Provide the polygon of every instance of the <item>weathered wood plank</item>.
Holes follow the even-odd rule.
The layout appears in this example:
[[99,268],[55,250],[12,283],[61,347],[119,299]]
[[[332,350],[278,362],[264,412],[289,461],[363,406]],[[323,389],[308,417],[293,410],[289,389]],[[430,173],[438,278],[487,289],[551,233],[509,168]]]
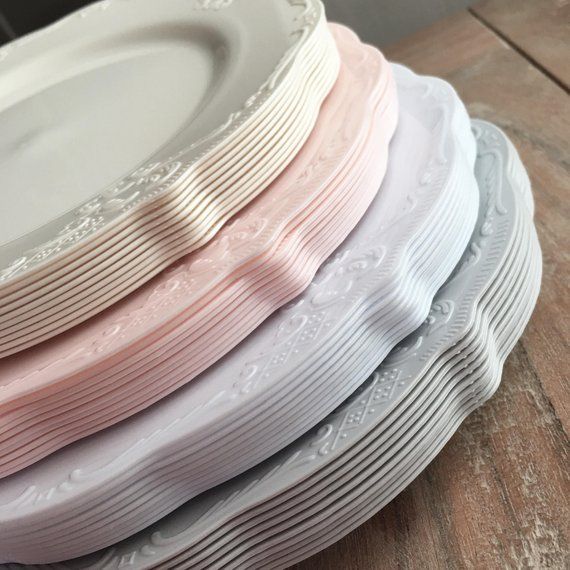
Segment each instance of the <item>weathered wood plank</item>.
[[519,48],[568,88],[570,87],[570,3],[566,0],[483,0],[472,7],[473,12]]
[[493,399],[468,419],[428,469],[403,493],[374,518],[333,547],[297,566],[295,570],[384,570],[396,568],[421,569],[569,568],[570,564],[569,536],[570,532],[568,437],[570,407],[568,395],[569,313],[568,276],[570,168],[568,145],[570,138],[570,105],[567,93],[470,15],[464,13],[446,20],[386,50],[389,58],[409,65],[419,72],[442,76],[453,83],[472,115],[496,122],[509,134],[519,151],[531,177],[536,204],[536,220],[544,256],[544,274],[541,296],[529,327],[506,364],[501,387]]

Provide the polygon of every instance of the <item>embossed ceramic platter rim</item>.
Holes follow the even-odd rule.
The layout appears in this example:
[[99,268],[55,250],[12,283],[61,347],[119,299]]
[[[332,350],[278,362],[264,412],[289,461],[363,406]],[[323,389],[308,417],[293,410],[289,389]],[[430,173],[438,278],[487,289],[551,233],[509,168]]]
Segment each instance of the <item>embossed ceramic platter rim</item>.
[[[220,169],[216,166],[219,166],[219,162],[212,162],[212,164],[207,171],[216,174]],[[265,120],[258,120],[258,123],[254,133],[256,133],[259,131],[260,127],[264,127]],[[283,96],[279,99],[279,106],[283,109],[283,100],[290,96]],[[329,75],[331,66],[335,67],[334,66],[334,60],[326,62],[326,65],[329,69]],[[248,136],[250,140],[254,135],[251,132]],[[271,119],[271,114],[269,113],[265,119]],[[312,66],[313,71],[317,70],[316,69],[314,63]],[[210,176],[209,180],[215,180]],[[322,71],[320,75],[325,75]],[[305,62],[308,65],[310,58],[309,61]],[[307,67],[307,71],[309,71],[309,67]],[[157,210],[153,207],[153,211]],[[269,125],[273,124],[270,121]],[[53,268],[53,264],[50,268],[51,269]],[[322,48],[320,51],[323,52]],[[316,58],[314,57],[312,59],[313,60]],[[324,64],[325,62],[320,62]],[[220,155],[220,159],[222,158]],[[50,275],[47,276],[50,277]],[[322,53],[321,56],[322,58]],[[270,135],[270,130],[269,133]],[[244,151],[239,151],[242,152]]]
[[[314,72],[312,78],[317,86],[330,80],[331,75],[336,77],[336,64],[334,65],[329,64],[324,70],[318,71],[318,61],[312,63],[310,69]],[[281,98],[280,107],[290,109],[288,110],[293,110],[297,109],[297,114],[299,114],[299,110],[303,110],[304,105],[300,104],[295,105],[291,105],[291,103],[297,101],[298,97],[292,101],[290,96],[285,95]],[[220,164],[215,163],[209,168],[215,174],[220,171]],[[51,271],[47,276],[48,278],[48,282],[54,278],[54,273],[58,274],[54,270],[53,266],[49,266]],[[273,120],[268,124],[273,126],[271,128],[277,128],[280,124],[283,128],[283,122],[281,119],[281,123],[277,123]],[[15,307],[19,306],[24,302],[21,298],[16,296],[15,299]],[[67,266],[63,264],[59,273],[64,275],[66,267],[71,270],[68,263]],[[126,231],[130,232],[126,239],[129,237],[132,232],[132,228],[130,224],[125,227]],[[0,308],[0,314],[6,314],[6,303]],[[38,286],[35,280],[30,286],[33,293],[33,288]],[[319,98],[322,96],[317,93],[312,93],[313,98]],[[179,202],[183,198],[188,202],[188,199],[177,195],[177,199]],[[216,183],[216,177],[212,178],[210,175],[209,181]],[[156,216],[156,211],[162,211],[155,208],[153,208],[153,216]],[[259,131],[259,125],[262,125],[268,121],[263,120],[259,122],[258,129]],[[165,206],[171,208],[173,204],[169,201]],[[304,89],[307,95],[311,95],[311,90]],[[270,134],[271,138],[274,138],[275,133]],[[282,145],[279,145],[274,148],[280,149]],[[101,244],[106,243],[102,240],[100,240]],[[25,291],[28,289],[24,288],[19,288]],[[307,113],[300,115],[305,117]],[[264,145],[268,143],[268,141],[264,141]],[[156,219],[152,221],[156,224]],[[242,170],[246,167],[243,165]],[[329,40],[331,38],[324,38]],[[51,286],[54,287],[53,283]],[[159,222],[160,218],[158,218]],[[82,262],[83,258],[81,258]]]
[[[259,133],[260,128],[264,126],[264,120],[259,119],[254,129],[254,133],[250,133],[246,138],[249,137],[249,139]],[[323,28],[320,35],[323,36],[322,40],[325,46],[331,42],[330,34],[328,34],[326,28]],[[212,160],[212,164],[208,167],[207,172],[215,174],[220,170],[216,167],[219,165],[219,162]],[[335,67],[335,58],[331,58],[332,53],[329,53],[329,56],[326,62],[321,62],[330,68],[331,66]],[[291,96],[289,95],[285,94],[280,97],[279,101],[279,105],[282,107],[283,100],[287,100]],[[218,161],[227,156],[222,153],[217,153],[219,154]],[[310,60],[315,58],[314,54],[311,58],[308,57],[304,64],[307,64]],[[54,266],[53,264],[49,267],[51,271]],[[267,117],[271,117],[271,113],[267,113]],[[330,46],[326,49],[330,52]],[[47,276],[51,278],[51,272]],[[103,240],[100,240],[100,243],[103,243]],[[320,53],[323,49],[321,46]],[[130,227],[127,224],[126,228]],[[63,263],[60,268],[64,266]]]
[[[535,246],[535,250],[532,256],[530,257],[534,257],[535,266],[533,271],[530,272],[530,275],[535,277],[530,277],[527,279],[527,283],[532,285],[532,292],[530,296],[528,294],[525,296],[520,294],[520,289],[515,289],[519,294],[519,298],[523,298],[522,306],[526,309],[526,314],[522,317],[522,321],[528,321],[532,307],[536,298],[537,291],[540,281],[540,252]],[[518,326],[511,327],[516,333],[514,337],[519,336],[522,331],[524,327],[525,322],[521,322]],[[337,525],[339,520],[346,520],[346,515],[343,513],[337,511],[335,514],[335,520]],[[483,400],[490,396],[494,388],[490,389],[485,397],[479,399],[470,409],[472,409],[477,406],[481,404]],[[286,559],[289,564],[300,558],[292,558],[290,554],[291,550],[290,544],[287,549],[288,555],[287,553]],[[500,374],[500,363],[498,367],[495,371],[495,389],[496,387],[496,383],[499,379]],[[340,533],[337,530],[333,535],[337,540],[341,536],[345,534],[349,529]],[[496,305],[497,303],[500,307],[504,306],[503,299],[499,298],[494,300]],[[492,387],[493,382],[488,381],[483,383],[483,385],[488,387]],[[303,550],[303,558],[311,554],[309,551]],[[457,423],[454,428],[449,430],[449,435],[444,439],[447,439],[458,425]],[[434,456],[436,450],[430,448],[430,457]],[[519,275],[524,277],[526,273],[520,271],[520,262],[519,264]],[[317,525],[319,521],[313,519],[310,524]],[[463,409],[463,417],[468,413],[469,409]],[[323,547],[327,544],[325,542],[321,542],[318,549]],[[399,488],[393,493],[389,496],[393,496],[397,490],[401,490],[402,486],[400,482]],[[524,248],[522,253],[529,252],[528,248]],[[512,333],[510,341],[512,345],[514,339]],[[409,449],[414,449],[414,446],[408,445]],[[359,495],[361,495],[363,491],[359,490]],[[248,560],[251,564],[252,559],[248,558]],[[534,243],[536,243],[536,235],[534,238]],[[520,311],[521,316],[525,311]],[[357,525],[353,524],[352,523],[351,528]],[[144,561],[144,555],[140,558]],[[527,222],[529,228],[531,224]],[[184,555],[180,557],[186,559]],[[418,469],[414,470],[417,474]],[[429,449],[430,446],[424,446]],[[217,547],[218,549],[220,545],[218,543]],[[485,341],[481,344],[485,345]],[[363,522],[364,518],[359,522]],[[171,567],[175,567],[171,563]],[[328,543],[329,543],[333,540],[329,540]],[[460,416],[459,421],[462,420]],[[264,550],[266,545],[264,543]],[[528,261],[527,263],[527,269],[528,267]],[[443,405],[442,408],[446,408]],[[353,461],[356,465],[357,463]],[[274,561],[276,559],[271,559]],[[513,255],[513,252],[510,253]],[[446,422],[443,423],[446,425]],[[287,505],[290,507],[290,504]],[[518,257],[520,258],[520,254]]]
[[[381,120],[385,120],[386,124],[381,128],[385,129],[387,135],[390,133],[393,128],[393,126],[389,126],[389,124],[393,119],[391,118],[393,113],[393,106],[391,111],[384,117],[386,118]],[[92,383],[90,379],[89,384],[91,390]],[[37,408],[35,408],[34,414],[37,414]],[[83,376],[83,381],[85,381],[85,376]],[[386,100],[383,105],[385,106]],[[386,143],[387,142],[382,143],[385,145]],[[123,361],[124,363],[124,359],[120,359]],[[95,389],[94,386],[93,389]]]
[[[453,223],[460,227],[462,231],[466,233],[465,238],[465,243],[467,242],[468,236],[469,227],[469,223],[467,223],[467,228],[464,221],[461,217],[455,216],[451,216],[451,219],[455,221]],[[420,324],[424,317],[425,313],[422,311],[420,311],[420,314],[412,318],[409,324],[411,330],[416,326]],[[462,198],[462,200],[458,201],[455,209],[459,206],[459,213],[463,213],[463,215],[471,216],[472,214],[469,213],[469,208],[465,208],[465,203]],[[452,265],[446,270],[451,272],[452,267],[455,262],[459,257],[461,253],[461,242],[458,246],[458,254],[455,260],[448,260],[443,262],[443,267],[445,268],[446,263]],[[423,237],[418,236],[419,239],[425,243],[420,248],[417,254],[418,256],[420,251],[425,251],[426,246],[429,251],[430,244],[430,240],[426,240],[424,235]],[[461,195],[461,192],[456,192],[457,189],[453,186],[448,188],[448,191],[459,196]],[[449,248],[444,246],[448,244],[441,244],[438,239],[438,246],[445,250],[446,253],[449,253]],[[445,278],[445,269],[443,269],[442,274],[439,279],[440,279],[439,283],[443,282]],[[476,190],[474,188],[472,194],[470,190],[467,193],[469,196],[475,197]],[[426,307],[426,312],[429,305],[429,301],[427,298],[425,301]],[[436,214],[440,214],[439,210],[438,212],[432,211],[434,218],[437,217]],[[432,283],[431,287],[437,288],[437,283]],[[462,183],[466,184],[466,180],[460,179],[456,182],[462,181]],[[406,333],[403,331],[400,332],[401,336],[404,336]],[[61,498],[56,495],[52,497],[55,499]],[[397,338],[392,340],[392,342],[396,342],[398,340]],[[440,263],[437,263],[436,267],[440,267]],[[335,404],[332,402],[329,403],[334,407]],[[431,294],[432,296],[435,292],[435,289]],[[454,233],[453,238],[457,237]],[[449,90],[445,92],[449,94]],[[437,204],[437,206],[441,206],[441,204]],[[437,82],[432,81],[433,83],[437,83]],[[461,204],[464,207],[460,207]],[[439,85],[444,85],[438,83]],[[77,521],[77,518],[74,519]],[[474,216],[473,221],[474,223]],[[365,230],[368,231],[370,230]],[[435,259],[434,262],[435,264]]]
[[[267,77],[267,90],[260,90],[256,95],[256,101],[236,118],[223,132],[215,132],[222,119],[216,116],[219,112],[215,112],[204,132],[211,132],[184,157],[190,161],[204,154],[205,147],[210,152],[247,126],[246,122],[267,103],[271,104],[270,96],[295,73],[294,60],[323,20],[323,8],[318,0],[305,0],[300,3],[289,3],[285,0],[277,8],[277,3],[262,2],[257,0],[255,6],[242,0],[237,0],[218,6],[212,2],[169,0],[157,11],[156,4],[150,0],[138,0],[136,10],[132,9],[133,3],[116,0],[107,0],[83,9],[47,28],[9,44],[0,50],[0,60],[4,68],[23,63],[27,64],[40,54],[45,57],[56,44],[60,50],[70,38],[77,40],[77,31],[83,27],[81,42],[95,34],[108,33],[107,27],[101,24],[101,19],[115,26],[120,26],[119,22],[127,23],[135,29],[139,20],[145,25],[154,24],[169,17],[181,21],[196,21],[216,28],[221,31],[230,24],[242,23],[248,29],[248,37],[253,39],[248,50],[260,44],[255,38],[270,34],[276,45],[288,45],[285,52],[275,55],[275,61],[266,65],[272,71]],[[252,9],[266,12],[264,21],[249,17]],[[260,85],[253,85],[244,91],[253,94]],[[302,33],[294,33],[294,41],[286,39],[288,34],[297,30]],[[244,76],[240,75],[239,80],[242,86]],[[116,20],[119,13],[124,20]],[[226,102],[224,106],[235,104]]]
[[[139,568],[147,567],[147,564],[166,563],[168,559],[169,568],[186,566],[173,566],[175,561],[171,556],[178,555],[184,549],[184,545],[181,543],[176,547],[175,543],[169,542],[168,540],[156,543],[148,543],[148,548],[141,547],[141,544],[146,544],[151,535],[152,529],[139,535],[144,539],[142,543],[138,543],[135,541],[128,541],[121,545],[117,545],[117,550],[111,550],[98,556],[94,556],[82,561],[71,562],[63,565],[55,565],[50,567],[69,568],[83,568],[90,567],[95,568],[110,567],[115,567],[120,562],[131,558],[132,553],[132,562]],[[394,474],[386,468],[383,469],[385,475],[380,479],[376,481],[375,486],[371,488],[374,492],[365,494],[360,487],[358,491],[358,496],[368,501],[382,491],[384,497],[390,498],[394,496],[403,486],[407,480],[411,480],[411,476],[405,476],[407,472],[400,462],[392,460],[395,465],[390,467],[390,470],[397,470]],[[327,540],[318,537],[316,550],[323,548],[328,543],[339,538],[355,526],[369,516],[362,518],[362,511],[360,511],[361,517],[353,521],[354,517],[350,519],[350,525],[344,530],[339,530],[338,521],[348,521],[348,513],[343,513],[339,511],[340,507],[335,511],[335,532],[332,533]],[[523,302],[521,306],[526,307],[526,314],[522,318],[523,321],[528,319],[537,290],[539,284],[540,266],[540,253],[538,249],[534,254],[535,270],[528,275],[535,275],[534,281],[530,277],[527,282],[532,282],[534,288],[530,298],[530,302]],[[453,433],[462,417],[461,415],[453,427],[449,428],[447,437],[438,439],[432,437],[431,433],[428,434],[430,438],[428,442],[420,440],[416,437],[416,441],[426,450],[428,460],[434,456],[440,445],[436,445],[430,442],[444,441]],[[313,550],[308,550],[304,545],[297,553],[298,558],[293,557],[294,551],[291,546],[294,542],[290,537],[287,542],[286,554],[284,558],[289,564],[296,560],[308,556]],[[416,473],[423,467],[421,463],[418,463],[417,453],[412,452],[417,447],[408,442],[406,448],[400,452],[400,456],[404,456],[408,455],[413,457],[411,469],[411,473]],[[471,399],[472,404],[470,409],[465,403],[460,404],[463,406],[463,417],[471,409],[482,402],[480,398],[479,401]],[[310,525],[319,528],[319,533],[325,521],[315,517],[310,520]],[[514,337],[518,336],[524,327],[524,323],[510,327],[512,331],[516,331]],[[501,299],[490,295],[494,303],[500,307],[506,306]],[[272,519],[268,519],[261,526],[255,527],[259,532],[263,531],[264,526],[268,526]],[[175,559],[181,562],[184,560],[188,562],[187,555],[184,553]],[[388,499],[384,498],[380,503],[377,502],[373,510],[375,511]],[[272,566],[281,558],[276,558],[277,554],[272,554]],[[499,381],[500,367],[494,372],[496,381]],[[263,543],[263,553],[270,552],[267,543]],[[251,484],[243,483],[242,488],[251,490]],[[443,422],[438,417],[438,424],[432,428],[432,431]],[[304,437],[304,441],[308,443],[311,438],[311,435]],[[223,497],[224,491],[228,497],[229,491],[219,490]],[[481,386],[489,386],[490,382],[482,382]],[[450,418],[449,413],[446,420],[443,425],[447,425]],[[273,509],[276,516],[281,512],[277,509]],[[396,482],[391,487],[387,484],[395,480]],[[511,256],[519,257],[519,262],[521,257],[511,252]],[[303,535],[302,541],[304,544],[307,540]],[[488,329],[491,330],[496,330],[496,325]],[[405,453],[405,449],[410,449],[411,453]],[[520,271],[520,263],[519,264],[519,274],[526,274]],[[171,550],[167,555],[166,551],[169,547]],[[176,548],[177,552],[173,552],[171,548]],[[101,558],[101,564],[95,562]],[[160,528],[160,523],[153,528]],[[160,561],[153,557],[160,556]],[[514,338],[511,338],[510,341],[512,345]],[[521,297],[519,288],[515,291],[519,291],[519,297]],[[508,342],[502,344],[508,347]],[[247,482],[247,475],[243,477]],[[265,500],[259,499],[264,504]],[[350,459],[354,464],[354,458]],[[216,494],[215,490],[210,494]],[[250,564],[252,559],[248,558]],[[457,357],[452,355],[452,359]],[[423,465],[427,464],[424,460]],[[103,563],[106,559],[107,564]],[[389,475],[390,479],[386,480]],[[530,226],[527,221],[527,226]],[[457,354],[458,351],[453,351]],[[199,539],[199,536],[194,538]],[[250,478],[254,476],[253,473]],[[252,501],[255,503],[256,499]],[[212,532],[213,528],[209,530]]]

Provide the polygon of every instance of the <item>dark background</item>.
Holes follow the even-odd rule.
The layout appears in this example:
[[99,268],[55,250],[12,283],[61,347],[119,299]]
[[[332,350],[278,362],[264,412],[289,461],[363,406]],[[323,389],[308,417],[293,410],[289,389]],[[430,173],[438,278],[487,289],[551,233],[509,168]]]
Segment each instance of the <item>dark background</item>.
[[[344,23],[352,27],[364,41],[383,47],[470,4],[470,0],[324,0],[329,20]],[[92,2],[92,0],[0,0],[0,44],[42,27],[75,10]]]

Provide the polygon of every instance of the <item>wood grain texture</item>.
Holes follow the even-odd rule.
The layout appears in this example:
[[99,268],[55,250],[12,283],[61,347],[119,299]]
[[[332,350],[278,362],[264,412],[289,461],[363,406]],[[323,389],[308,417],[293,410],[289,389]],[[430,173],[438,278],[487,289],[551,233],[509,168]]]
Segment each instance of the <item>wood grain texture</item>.
[[472,11],[489,25],[498,31],[561,82],[568,89],[570,85],[570,0],[484,0],[472,6]]
[[420,73],[443,76],[455,86],[473,116],[491,120],[504,129],[516,145],[530,174],[536,203],[536,221],[544,257],[542,291],[532,320],[505,366],[502,384],[494,398],[467,420],[437,458],[411,486],[370,521],[327,550],[296,566],[295,570],[482,569],[570,569],[570,494],[568,429],[570,421],[569,380],[570,298],[569,294],[570,188],[570,99],[565,92],[518,52],[510,48],[471,14],[463,12],[384,51],[390,59],[407,64]]

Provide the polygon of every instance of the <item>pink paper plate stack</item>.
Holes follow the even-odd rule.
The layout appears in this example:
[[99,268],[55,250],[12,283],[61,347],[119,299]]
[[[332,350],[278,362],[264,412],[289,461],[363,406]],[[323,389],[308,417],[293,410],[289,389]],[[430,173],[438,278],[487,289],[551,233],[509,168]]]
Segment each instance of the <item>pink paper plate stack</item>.
[[[484,394],[528,320],[540,283],[540,255],[532,223],[532,197],[516,152],[501,132],[472,122],[450,85],[388,63],[377,49],[363,44],[348,28],[328,23],[319,0],[102,0],[0,50],[0,132],[0,180],[8,195],[0,213],[0,562],[4,568],[281,568],[303,559],[352,530],[408,484],[450,437],[449,401],[437,399],[421,413],[409,413],[430,390],[426,377],[460,339],[481,336],[477,351],[499,346]],[[359,469],[379,453],[384,441],[403,449],[360,478]],[[353,518],[342,492],[368,498],[370,509]],[[456,319],[478,315],[501,326],[464,330]],[[485,398],[456,399],[458,422]],[[438,334],[421,333],[427,322]],[[496,285],[512,280],[510,292]],[[459,371],[444,378],[459,383]],[[477,365],[468,371],[475,383]]]

